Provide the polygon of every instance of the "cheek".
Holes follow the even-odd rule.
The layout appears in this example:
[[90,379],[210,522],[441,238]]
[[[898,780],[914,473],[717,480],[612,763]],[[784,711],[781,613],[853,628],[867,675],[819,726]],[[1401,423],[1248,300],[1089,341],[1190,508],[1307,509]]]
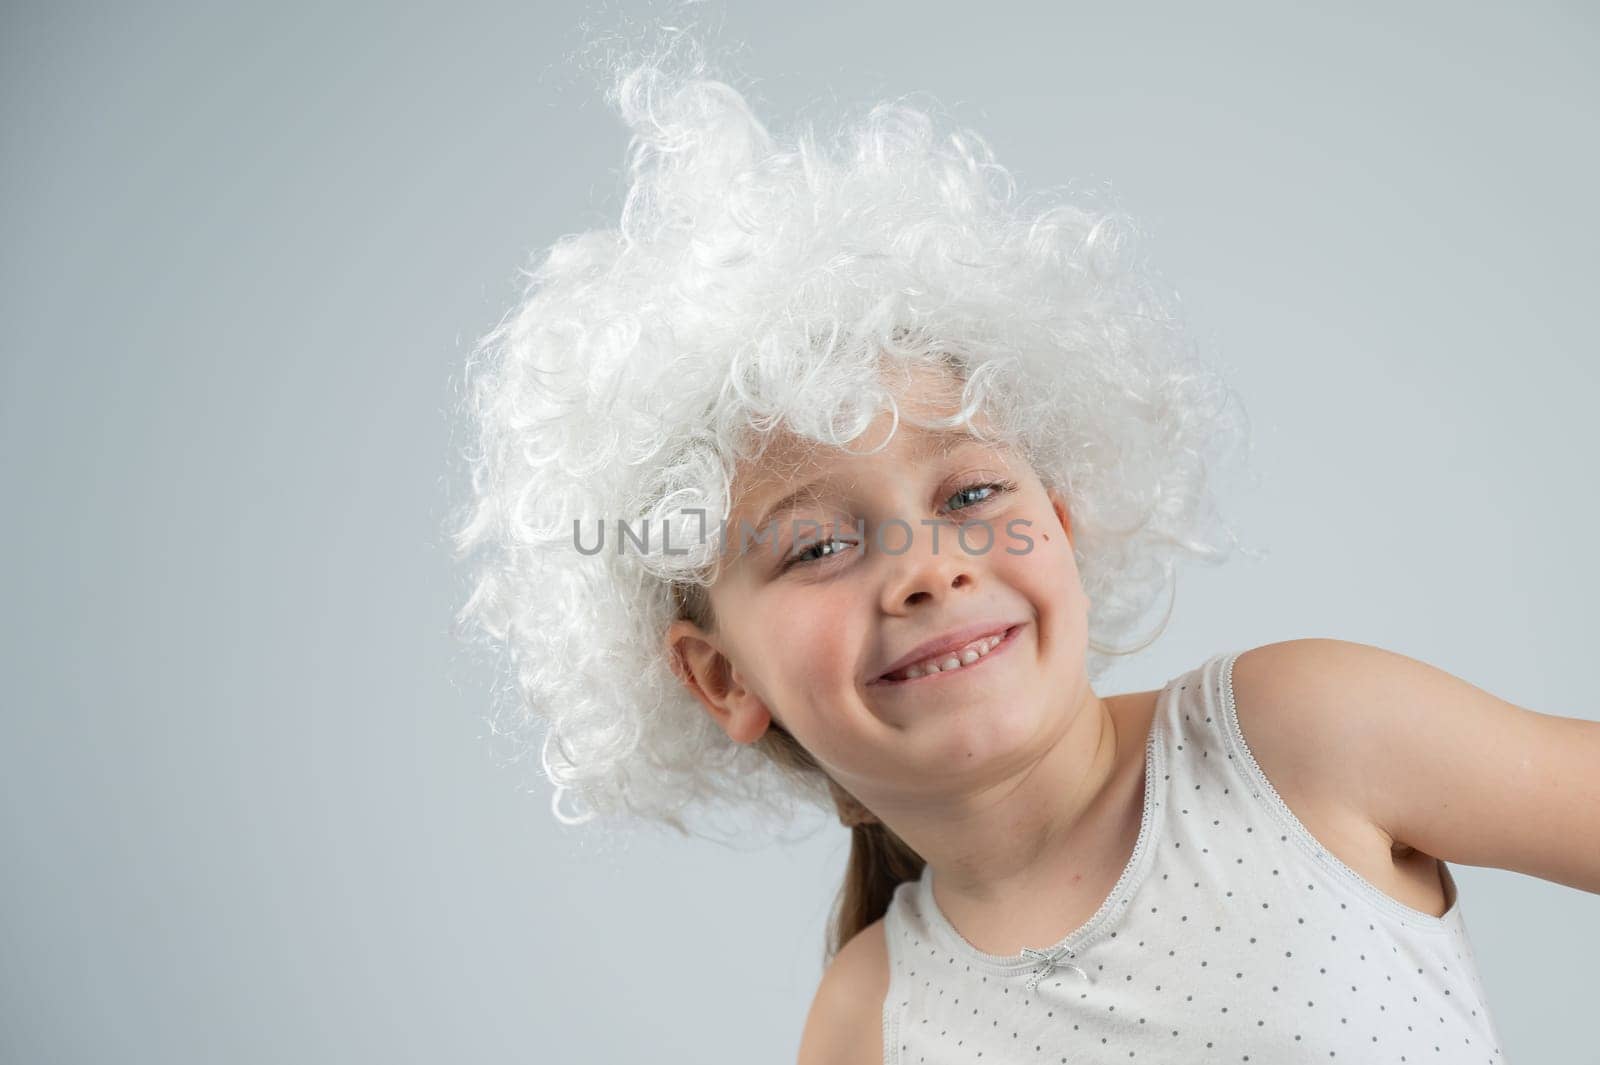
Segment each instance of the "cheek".
[[763,648],[770,673],[787,694],[803,699],[836,693],[842,683],[852,683],[862,638],[843,622],[850,614],[844,603],[828,597],[812,594],[803,601],[779,599],[760,621],[762,631],[750,634]]
[[1041,534],[1034,535],[1032,548],[1022,554],[1007,556],[997,563],[1005,580],[1023,591],[1041,613],[1047,612],[1054,615],[1058,626],[1065,622],[1070,625],[1073,618],[1086,617],[1089,606],[1069,541],[1058,533],[1050,533],[1047,542]]
[[830,769],[847,766],[861,745],[861,722],[850,708],[858,704],[856,675],[862,637],[839,624],[840,614],[809,610],[803,614],[796,611],[769,630],[762,644],[769,666],[766,674],[776,714],[804,748]]
[[838,624],[834,617],[824,614],[791,631],[780,650],[787,662],[786,669],[795,690],[820,698],[835,696],[842,687],[852,686],[860,639]]

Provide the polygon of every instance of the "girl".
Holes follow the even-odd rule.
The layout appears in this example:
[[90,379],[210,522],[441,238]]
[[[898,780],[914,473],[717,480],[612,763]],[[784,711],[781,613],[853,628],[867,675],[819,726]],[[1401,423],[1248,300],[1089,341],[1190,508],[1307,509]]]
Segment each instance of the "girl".
[[470,371],[475,496],[457,545],[481,560],[463,616],[509,647],[518,684],[517,725],[540,726],[555,815],[568,823],[625,814],[690,831],[691,815],[738,810],[782,827],[800,806],[832,811],[853,835],[849,865],[800,1049],[801,1062],[1503,1061],[1446,860],[1498,865],[1600,892],[1600,790],[1577,770],[1600,761],[1600,725],[1528,712],[1403,656],[1336,640],[1301,640],[1215,655],[1156,690],[1099,696],[1098,680],[1161,604],[1169,617],[1178,561],[1220,562],[1240,545],[1216,506],[1247,448],[1248,424],[1228,385],[1192,353],[1176,302],[1137,255],[1131,223],[1086,195],[1023,199],[981,139],[901,103],[876,106],[826,141],[810,130],[774,137],[683,37],[667,53],[621,71],[611,97],[635,134],[619,228],[564,237],[535,268],[523,304],[483,340]]

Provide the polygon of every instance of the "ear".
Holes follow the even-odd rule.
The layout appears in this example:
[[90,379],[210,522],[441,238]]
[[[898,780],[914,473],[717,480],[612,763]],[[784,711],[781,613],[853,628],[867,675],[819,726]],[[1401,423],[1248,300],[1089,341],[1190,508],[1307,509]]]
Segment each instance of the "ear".
[[724,732],[736,743],[751,744],[765,733],[772,719],[770,710],[757,694],[746,686],[732,662],[719,646],[717,638],[687,619],[677,619],[670,624],[664,638],[665,651],[673,672]]
[[[1047,494],[1062,531],[1066,537],[1069,551],[1075,551],[1071,521],[1071,514],[1065,495],[1054,489],[1049,489]],[[1088,594],[1083,592],[1085,603],[1092,606],[1093,600]],[[1080,574],[1079,588],[1082,587]]]
[[1071,524],[1071,514],[1065,496],[1056,489],[1048,489],[1047,495],[1051,502],[1053,510],[1057,517],[1063,532],[1071,543],[1073,535]]

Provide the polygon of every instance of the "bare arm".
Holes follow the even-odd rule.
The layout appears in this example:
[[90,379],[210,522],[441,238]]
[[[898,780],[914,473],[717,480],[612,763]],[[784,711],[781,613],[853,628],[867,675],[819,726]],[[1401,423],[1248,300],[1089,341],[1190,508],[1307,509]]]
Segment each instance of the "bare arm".
[[888,963],[882,918],[853,937],[837,954],[824,973],[815,996],[801,1038],[797,1065],[881,1065],[885,1059],[882,1035],[882,1012],[889,982]]
[[1265,658],[1257,674],[1272,690],[1277,713],[1292,714],[1297,746],[1327,786],[1359,803],[1366,817],[1398,843],[1446,861],[1510,870],[1600,894],[1600,722],[1539,713],[1510,703],[1426,663],[1376,647],[1332,639],[1303,639],[1268,645],[1245,653]]

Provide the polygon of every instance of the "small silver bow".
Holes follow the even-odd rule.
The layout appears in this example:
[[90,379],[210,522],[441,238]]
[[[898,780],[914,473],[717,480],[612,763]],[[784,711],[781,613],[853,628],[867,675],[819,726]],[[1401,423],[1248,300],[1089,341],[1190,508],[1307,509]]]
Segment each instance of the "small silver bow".
[[1039,963],[1030,976],[1026,986],[1029,991],[1034,991],[1042,979],[1048,976],[1058,968],[1069,968],[1075,970],[1084,980],[1089,981],[1089,976],[1082,968],[1070,962],[1062,962],[1063,957],[1074,956],[1075,952],[1069,947],[1059,947],[1049,951],[1041,951],[1030,948],[1022,948],[1022,955],[1035,959]]

